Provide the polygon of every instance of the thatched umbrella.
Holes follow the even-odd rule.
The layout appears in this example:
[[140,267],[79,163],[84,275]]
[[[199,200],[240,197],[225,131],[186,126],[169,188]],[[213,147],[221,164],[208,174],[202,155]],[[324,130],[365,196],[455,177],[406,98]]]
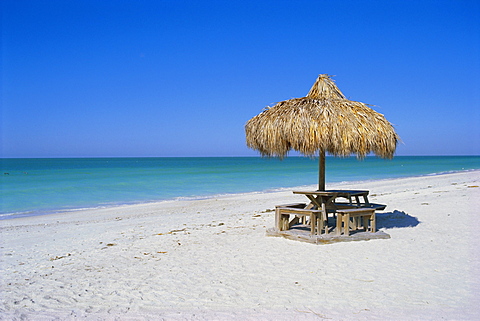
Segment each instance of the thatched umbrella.
[[285,157],[290,149],[298,151],[306,156],[319,156],[319,190],[325,190],[325,152],[335,156],[345,157],[354,154],[360,159],[372,152],[381,158],[392,158],[399,138],[391,124],[385,119],[383,115],[371,109],[364,103],[348,100],[338,88],[328,74],[321,74],[317,79],[306,97],[287,100],[270,107],[248,121],[245,126],[247,146],[260,152],[262,156],[277,156],[281,158]]

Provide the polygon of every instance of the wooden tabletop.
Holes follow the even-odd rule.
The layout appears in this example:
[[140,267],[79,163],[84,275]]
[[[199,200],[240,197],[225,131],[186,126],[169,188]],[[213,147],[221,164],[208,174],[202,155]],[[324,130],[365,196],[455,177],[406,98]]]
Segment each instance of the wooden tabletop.
[[294,194],[316,195],[319,196],[338,196],[342,195],[349,196],[365,196],[369,194],[369,190],[327,190],[325,191],[293,191]]

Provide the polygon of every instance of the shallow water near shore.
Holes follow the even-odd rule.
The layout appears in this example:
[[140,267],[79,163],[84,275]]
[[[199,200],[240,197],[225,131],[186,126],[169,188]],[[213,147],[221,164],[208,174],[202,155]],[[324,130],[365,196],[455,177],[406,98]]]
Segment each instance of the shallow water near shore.
[[[203,198],[226,194],[273,190],[298,186],[317,184],[318,168],[318,160],[314,158],[292,157],[281,160],[273,158],[247,157],[191,157],[187,158],[111,158],[1,159],[1,198],[0,219],[47,214],[62,211],[158,201],[182,198]],[[354,157],[346,158],[327,157],[326,170],[327,188],[329,183],[348,181],[357,181],[427,175],[458,171],[480,169],[480,156],[413,157],[400,156],[390,160],[385,160],[374,157],[358,160]]]

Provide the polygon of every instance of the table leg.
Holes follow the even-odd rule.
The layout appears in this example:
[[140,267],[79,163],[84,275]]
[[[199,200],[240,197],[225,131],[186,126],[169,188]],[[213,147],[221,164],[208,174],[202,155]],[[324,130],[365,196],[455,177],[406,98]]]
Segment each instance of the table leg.
[[322,234],[324,227],[323,213],[321,213],[316,217],[317,223],[317,235],[318,235]]
[[325,234],[328,234],[328,214],[326,208],[326,204],[324,203],[322,203],[322,211],[321,216],[320,218],[322,227],[320,231],[324,231]]
[[350,215],[348,214],[343,214],[344,231],[344,235],[349,236],[349,231]]
[[275,226],[277,229],[277,230],[281,231],[281,216],[280,211],[277,207],[275,210]]
[[341,235],[342,226],[343,216],[342,214],[336,213],[336,227],[335,234],[337,235]]
[[311,213],[310,216],[311,232],[310,234],[312,235],[316,234],[316,223],[317,221],[316,216],[318,216],[313,213]]
[[366,195],[363,196],[365,204],[369,204],[368,196]]

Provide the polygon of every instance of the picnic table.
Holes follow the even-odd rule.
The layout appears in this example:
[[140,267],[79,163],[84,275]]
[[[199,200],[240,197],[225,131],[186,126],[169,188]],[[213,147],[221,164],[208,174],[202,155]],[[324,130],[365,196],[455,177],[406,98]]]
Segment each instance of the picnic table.
[[[384,210],[387,205],[370,203],[368,199],[369,190],[327,190],[325,191],[293,191],[294,194],[300,194],[304,195],[309,199],[309,203],[300,203],[276,206],[276,228],[281,231],[290,229],[292,226],[302,222],[306,224],[308,219],[311,235],[316,234],[329,233],[328,219],[328,215],[332,213],[337,216],[336,234],[340,234],[342,229],[345,235],[349,235],[350,225],[350,218],[352,218],[352,228],[360,227],[360,222],[363,222],[365,230],[367,230],[367,225],[370,221],[371,231],[375,233],[375,210]],[[290,215],[295,215],[294,219],[290,221]],[[357,217],[363,218],[363,220],[357,221]]]
[[[323,204],[329,209],[336,209],[340,206],[344,206],[346,205],[358,207],[366,207],[370,205],[368,198],[369,190],[327,190],[325,191],[293,191],[294,194],[302,194],[306,196],[310,201],[309,207],[312,208],[322,209]],[[339,203],[341,202],[336,202],[337,198],[344,198],[349,202]],[[364,198],[363,199],[363,203],[361,202],[360,197]]]

